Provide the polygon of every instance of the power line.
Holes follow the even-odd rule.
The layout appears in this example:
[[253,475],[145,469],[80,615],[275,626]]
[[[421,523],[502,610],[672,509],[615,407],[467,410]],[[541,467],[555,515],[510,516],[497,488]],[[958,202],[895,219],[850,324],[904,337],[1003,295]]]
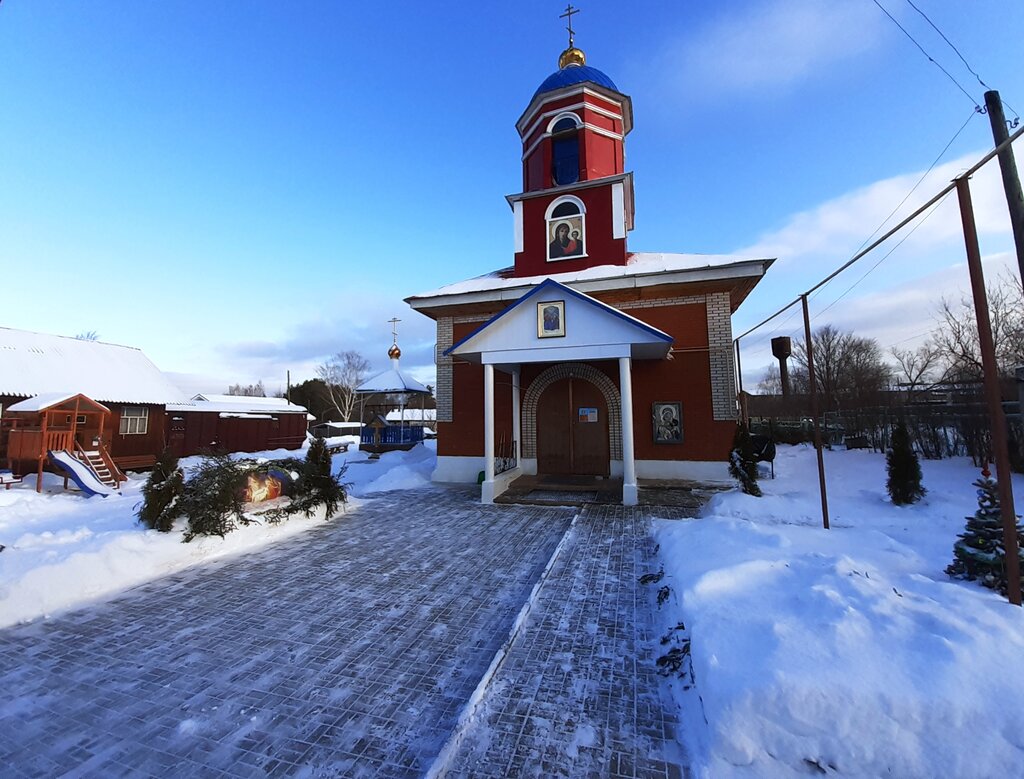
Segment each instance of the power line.
[[[960,51],[929,17],[926,13],[921,10],[912,0],[907,0],[908,4],[919,14],[946,43],[959,58],[969,72],[973,75],[980,85],[988,91],[992,89],[981,77],[977,71],[971,66]],[[1019,115],[1006,101],[1002,101],[1005,106],[1016,116],[1012,127],[1016,127],[1020,119]]]
[[[900,202],[862,243],[856,251],[860,251],[885,225],[900,209],[919,187],[974,117],[977,112],[972,111],[965,122],[957,131],[932,162],[924,173]],[[799,312],[793,312],[768,333],[755,340],[755,344],[761,340],[766,340],[783,328]],[[746,332],[752,332],[783,312],[781,311]]]
[[959,179],[970,177],[1004,149],[1011,145],[1024,133],[1024,128],[1020,128],[979,160],[912,213],[867,247],[858,252],[849,260],[805,292],[756,325],[735,338],[734,342],[742,338],[771,321],[797,303],[801,297],[808,296],[827,284],[833,279],[868,254],[949,194],[956,186]]
[[926,22],[930,25],[958,56],[968,70],[987,91],[992,89],[982,80],[980,76],[971,66],[955,45],[949,39],[921,9],[911,0],[907,0],[908,4],[919,14],[924,18]]
[[[858,248],[857,251],[863,248],[885,225],[900,209],[920,186],[974,117],[978,112],[972,111],[965,122],[956,132],[905,196],[900,202]],[[843,293],[832,303],[824,309],[819,314],[826,310],[850,291],[852,287]],[[883,260],[907,238],[905,238],[884,256]],[[910,234],[920,226],[920,221]],[[873,270],[881,261],[871,268]],[[824,285],[818,292],[823,291]],[[818,294],[816,291],[812,298]],[[931,211],[925,218],[931,215]]]
[[949,193],[935,204],[931,210],[926,214],[887,252],[856,281],[827,306],[816,313],[815,316],[820,316],[832,307],[863,281],[869,275],[883,262],[890,256],[907,240],[930,218],[946,199]]
[[943,72],[946,76],[972,103],[977,111],[981,114],[982,108],[971,94],[939,63],[932,57],[928,53],[924,48],[898,20],[877,0],[872,0],[875,4],[906,36],[921,52],[926,58]]

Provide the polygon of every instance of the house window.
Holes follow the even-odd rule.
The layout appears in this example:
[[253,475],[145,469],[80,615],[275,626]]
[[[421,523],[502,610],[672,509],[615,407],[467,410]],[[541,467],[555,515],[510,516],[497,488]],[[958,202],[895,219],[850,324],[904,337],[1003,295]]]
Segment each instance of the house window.
[[148,424],[149,408],[140,406],[124,406],[122,410],[120,421],[120,427],[119,431],[121,435],[146,434],[148,431]]
[[585,207],[581,200],[573,196],[565,196],[554,201],[549,205],[546,216],[548,251],[548,261],[555,260],[585,257]]
[[86,415],[76,415],[76,425],[81,426],[86,424],[87,420]]
[[552,138],[552,177],[555,185],[567,185],[575,183],[579,180],[579,132],[580,122],[576,114],[562,114],[554,120],[549,130]]

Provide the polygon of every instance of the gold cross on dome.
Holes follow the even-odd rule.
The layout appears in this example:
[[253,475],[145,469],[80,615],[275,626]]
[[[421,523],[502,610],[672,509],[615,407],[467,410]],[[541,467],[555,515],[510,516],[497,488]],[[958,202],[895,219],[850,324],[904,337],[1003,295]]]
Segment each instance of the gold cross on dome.
[[397,344],[397,325],[401,320],[397,318],[393,318],[387,321],[392,325],[393,342]]
[[569,48],[573,48],[574,44],[574,31],[572,27],[572,21],[571,19],[572,15],[580,13],[580,9],[576,9],[570,4],[568,4],[565,13],[561,14],[559,18],[567,18],[567,28],[569,35]]

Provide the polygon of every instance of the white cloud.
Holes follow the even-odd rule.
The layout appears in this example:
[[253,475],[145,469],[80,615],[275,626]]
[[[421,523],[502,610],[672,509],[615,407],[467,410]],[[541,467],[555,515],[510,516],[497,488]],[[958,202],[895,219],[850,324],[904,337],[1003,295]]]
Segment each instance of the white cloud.
[[736,12],[733,4],[707,24],[693,29],[671,42],[662,57],[676,75],[678,85],[688,91],[749,91],[792,86],[813,76],[825,67],[863,54],[876,45],[883,33],[882,18],[874,6],[861,0],[759,0]]
[[[934,327],[937,306],[942,297],[958,300],[969,288],[962,225],[955,191],[902,245],[895,247],[909,226],[834,280],[809,301],[813,328],[827,323],[877,340],[885,352],[896,343],[902,348],[917,346]],[[733,322],[737,334],[781,307],[850,258],[918,181],[923,170],[882,180],[832,199],[816,207],[793,215],[782,226],[763,235],[756,243],[735,252],[749,256],[774,256],[780,258]],[[992,160],[971,179],[972,198],[988,284],[1007,271],[1017,274],[1016,258],[1011,249],[1010,224],[997,163]],[[744,384],[749,387],[757,382],[772,359],[768,345],[771,335],[803,336],[799,306],[743,340]],[[935,168],[878,234],[883,233],[924,203],[983,156],[979,150]],[[892,256],[866,277],[865,273],[892,248]]]
[[[780,258],[774,271],[802,271],[809,265],[820,271],[823,261],[833,261],[837,265],[850,258],[919,180],[923,170],[882,180],[832,199],[812,209],[792,215],[783,226],[760,237],[754,245],[740,249],[737,253],[753,256],[772,256]],[[994,160],[980,170],[970,182],[978,232],[983,235],[1006,234],[1010,228],[998,167]],[[923,251],[954,242],[962,247],[962,229],[955,191],[949,195],[928,221],[907,240],[903,249]],[[956,176],[974,164],[985,152],[978,151],[941,165],[932,170],[913,194],[877,234],[882,234],[929,200]]]
[[[830,292],[828,288],[810,302],[812,329],[828,323],[844,331],[852,331],[860,336],[875,339],[886,356],[893,345],[903,349],[914,348],[927,340],[937,324],[938,307],[942,297],[956,302],[970,294],[970,279],[966,263],[962,261],[939,268],[931,272],[871,293],[847,297],[827,311],[822,312],[849,283]],[[743,340],[742,351],[745,389],[756,385],[772,360],[769,344],[771,335],[787,335],[803,340],[803,327],[800,309],[795,307],[796,315],[786,321],[785,315],[779,319],[786,324],[776,331],[774,323]],[[1018,275],[1016,255],[1011,252],[997,252],[982,258],[986,284],[990,286],[1006,274]]]

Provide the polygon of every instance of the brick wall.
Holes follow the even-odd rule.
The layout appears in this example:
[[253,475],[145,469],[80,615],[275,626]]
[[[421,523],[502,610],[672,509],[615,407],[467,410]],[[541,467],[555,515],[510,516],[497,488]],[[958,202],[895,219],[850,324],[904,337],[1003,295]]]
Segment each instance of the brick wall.
[[709,346],[711,369],[711,383],[713,414],[715,421],[734,421],[737,417],[735,370],[731,326],[731,310],[729,294],[724,291],[706,295]]

